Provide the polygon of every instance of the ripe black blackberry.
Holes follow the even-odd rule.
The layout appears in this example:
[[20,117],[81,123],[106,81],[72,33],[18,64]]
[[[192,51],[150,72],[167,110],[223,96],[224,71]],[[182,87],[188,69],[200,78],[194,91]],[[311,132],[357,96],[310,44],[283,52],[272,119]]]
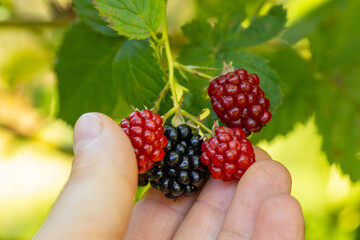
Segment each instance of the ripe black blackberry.
[[167,198],[176,199],[182,196],[189,197],[194,196],[203,184],[208,171],[206,166],[200,161],[202,141],[200,134],[192,133],[191,129],[187,124],[182,124],[177,127],[167,124],[165,124],[165,136],[168,140],[167,146],[165,148],[165,158],[159,162],[155,163],[153,167],[148,172],[149,178],[151,186],[163,192]]
[[138,174],[138,186],[146,186],[149,182],[149,177],[147,173],[143,173],[145,174]]

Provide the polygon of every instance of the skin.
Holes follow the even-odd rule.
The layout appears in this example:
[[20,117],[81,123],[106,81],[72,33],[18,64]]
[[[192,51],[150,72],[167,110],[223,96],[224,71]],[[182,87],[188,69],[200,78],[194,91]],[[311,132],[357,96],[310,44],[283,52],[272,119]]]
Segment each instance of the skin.
[[304,238],[304,222],[301,208],[297,200],[290,195],[291,187],[291,177],[287,169],[281,164],[271,159],[267,153],[260,148],[255,147],[256,162],[250,167],[239,182],[226,183],[210,178],[196,197],[188,198],[181,198],[176,201],[166,199],[159,191],[151,189],[145,194],[144,198],[134,206],[134,200],[137,184],[137,168],[136,159],[129,140],[118,124],[105,115],[98,113],[89,113],[82,116],[76,124],[74,132],[74,147],[75,155],[69,179],[47,218],[34,239],[153,239],[214,239],[225,240],[238,239],[242,240],[253,239],[299,240]]

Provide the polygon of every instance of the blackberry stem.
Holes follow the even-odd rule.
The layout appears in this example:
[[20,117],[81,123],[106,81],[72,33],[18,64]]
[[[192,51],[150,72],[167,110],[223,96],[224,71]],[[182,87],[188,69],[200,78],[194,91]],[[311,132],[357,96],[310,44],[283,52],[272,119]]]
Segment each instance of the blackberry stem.
[[198,118],[194,116],[182,109],[181,108],[181,112],[184,116],[200,126],[202,128],[209,133],[212,134],[212,131],[208,128],[202,123],[200,122]]
[[177,109],[174,107],[170,109],[167,113],[162,116],[162,117],[165,121],[167,119],[176,112]]
[[170,88],[172,93],[174,109],[175,108],[177,109],[179,105],[176,92],[176,81],[174,77],[174,61],[170,46],[168,34],[167,21],[166,8],[167,2],[168,1],[164,0],[165,2],[162,24],[163,30],[163,35],[161,41],[163,41],[164,42],[166,54],[168,62],[169,80]]
[[186,71],[196,76],[206,79],[208,79],[208,80],[213,78],[214,77],[197,71],[191,68],[191,66],[186,66],[181,64],[177,62],[174,63],[175,68]]
[[154,32],[150,31],[149,31],[151,36],[154,41],[160,45],[162,44],[162,39],[159,39]]
[[[165,95],[167,86],[171,90],[173,101],[173,108],[168,111],[164,116],[163,114],[163,119],[165,120],[175,113],[179,108],[179,101],[177,97],[176,88],[177,81],[174,76],[174,67],[186,71],[203,78],[209,79],[213,78],[213,77],[203,73],[197,71],[188,66],[185,66],[175,62],[171,51],[168,33],[167,21],[166,8],[167,4],[167,0],[164,0],[163,16],[162,23],[162,39],[157,39],[156,35],[152,36],[156,42],[160,44],[164,44],[168,64],[168,68],[169,74],[168,83],[165,87],[160,93],[158,99],[155,104],[154,109],[158,108],[161,102]],[[202,128],[209,133],[212,134],[212,131],[199,121],[199,119],[184,110],[180,109],[181,114],[184,115]]]

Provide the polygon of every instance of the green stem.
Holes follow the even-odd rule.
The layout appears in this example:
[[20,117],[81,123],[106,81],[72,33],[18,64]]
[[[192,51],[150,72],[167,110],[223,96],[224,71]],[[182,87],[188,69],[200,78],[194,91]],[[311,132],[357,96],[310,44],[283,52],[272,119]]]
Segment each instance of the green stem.
[[214,77],[197,71],[188,66],[183,65],[177,62],[176,63],[175,61],[174,66],[177,68],[181,70],[187,71],[188,72],[199,77],[207,79],[211,79]]
[[156,43],[161,44],[162,44],[162,39],[159,39],[154,32],[150,31],[150,34],[152,38]]
[[[152,36],[159,44],[164,44],[167,59],[168,63],[168,67],[169,75],[168,84],[167,84],[171,91],[173,99],[173,108],[168,111],[164,116],[163,114],[163,119],[165,120],[177,112],[179,108],[179,104],[176,92],[176,80],[174,76],[174,68],[175,64],[178,68],[196,75],[207,79],[211,79],[212,77],[208,75],[198,72],[191,68],[186,66],[184,66],[175,62],[171,51],[168,33],[167,19],[166,10],[166,6],[167,0],[164,0],[165,4],[163,15],[162,24],[163,32],[162,38],[158,41]],[[184,110],[180,110],[182,115],[184,115],[212,135],[212,131],[199,121],[199,119]],[[160,102],[163,97],[163,91],[160,93],[159,98],[155,104],[154,108],[159,106]]]
[[170,109],[167,113],[162,116],[164,120],[168,119],[169,117],[175,113],[177,109],[175,107],[171,109]]
[[[166,5],[164,8],[162,24],[163,26],[163,35],[161,41],[163,41],[164,42],[166,54],[168,62],[169,78],[170,89],[171,89],[173,100],[173,104],[176,109],[177,109],[179,105],[176,92],[176,81],[174,77],[174,61],[171,50],[169,41],[167,24],[166,11]],[[166,0],[165,0],[165,4],[166,4]]]
[[181,110],[181,112],[184,116],[200,126],[202,128],[209,133],[212,134],[212,131],[208,128],[202,123],[198,120],[198,118],[192,115],[184,110]]

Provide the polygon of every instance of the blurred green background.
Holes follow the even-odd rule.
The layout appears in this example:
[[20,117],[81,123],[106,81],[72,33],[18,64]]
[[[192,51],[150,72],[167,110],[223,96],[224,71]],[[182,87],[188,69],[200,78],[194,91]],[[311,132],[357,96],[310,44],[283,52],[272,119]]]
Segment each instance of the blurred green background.
[[[0,239],[29,239],[37,231],[62,188],[70,172],[72,156],[72,129],[61,120],[56,119],[57,113],[57,81],[53,69],[56,59],[56,54],[64,34],[71,21],[76,18],[70,0],[0,0]],[[277,135],[272,141],[261,141],[259,145],[268,151],[273,158],[281,162],[289,169],[293,179],[292,193],[300,202],[304,212],[306,227],[306,239],[360,239],[360,186],[358,182],[352,182],[348,176],[344,174],[338,165],[329,163],[323,150],[323,137],[319,133],[319,126],[315,123],[318,116],[314,115],[308,119],[302,119],[287,133]],[[259,12],[266,11],[272,3],[283,4],[288,11],[288,28],[296,30],[285,32],[284,38],[293,43],[276,55],[271,55],[276,46],[273,40],[255,51],[270,60],[270,64],[277,71],[282,68],[282,62],[286,63],[287,54],[295,52],[300,56],[300,64],[293,62],[298,68],[303,63],[319,57],[319,51],[326,51],[326,47],[331,45],[335,50],[346,51],[348,44],[354,52],[346,52],[346,59],[340,59],[338,65],[352,66],[352,69],[360,69],[357,58],[360,50],[359,41],[354,31],[358,33],[360,28],[355,29],[348,27],[350,23],[360,23],[360,14],[349,14],[341,12],[349,8],[359,8],[358,0],[344,1],[343,9],[337,9],[341,1],[319,0],[280,0],[276,1],[264,1]],[[199,9],[199,2],[206,6],[207,1],[180,0],[170,0],[168,10],[170,33],[181,40],[180,26],[190,21]],[[337,57],[335,51],[328,53],[329,57],[320,60],[319,67],[332,73],[339,70],[330,63]],[[312,49],[308,36],[311,32],[317,43],[325,49]],[[350,89],[350,97],[359,98],[360,89]],[[279,72],[281,80],[285,77],[291,77],[291,70]],[[330,26],[334,26],[345,31],[334,35]],[[351,167],[359,170],[360,151],[357,153],[357,165]],[[343,19],[335,18],[339,12],[348,18]],[[358,75],[354,75],[353,82],[359,82]],[[333,21],[338,21],[332,25],[320,24]],[[297,107],[306,107],[292,104],[295,112]],[[312,101],[303,96],[303,101]],[[311,74],[316,77],[318,70]],[[283,101],[291,101],[291,96]],[[287,89],[285,81],[285,94]]]

